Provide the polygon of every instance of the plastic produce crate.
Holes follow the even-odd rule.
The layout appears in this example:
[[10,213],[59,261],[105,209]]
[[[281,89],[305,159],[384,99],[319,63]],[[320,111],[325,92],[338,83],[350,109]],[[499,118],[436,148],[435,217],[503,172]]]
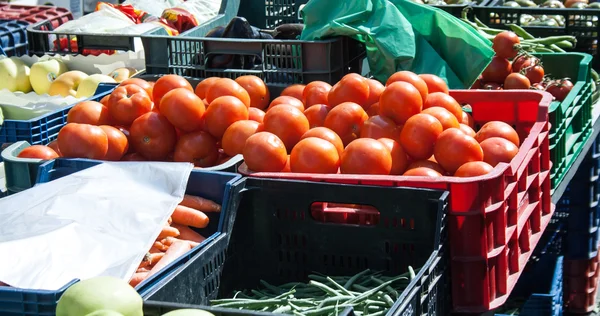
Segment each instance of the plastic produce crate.
[[[170,73],[199,78],[205,78],[213,76],[234,78],[243,75],[255,75],[261,77],[267,84],[281,84],[306,83],[319,80],[331,83],[337,82],[346,74],[352,72],[361,73],[362,63],[366,55],[364,45],[347,37],[339,37],[317,41],[283,40],[264,40],[212,38],[204,37],[209,29],[198,27],[178,37],[163,36],[165,30],[159,30],[151,36],[141,37],[145,48],[146,72],[150,74],[159,74]],[[299,15],[301,6],[308,0],[242,0],[238,16],[245,17],[249,23],[258,28],[270,28],[287,23],[301,23]],[[211,68],[207,61],[210,56],[223,55],[236,55],[242,58],[254,56],[261,58],[250,70],[241,65],[226,69]]]
[[[494,309],[503,304],[511,292],[542,233],[551,219],[555,207],[551,204],[550,187],[550,161],[548,133],[548,108],[552,97],[546,92],[520,91],[500,91],[458,90],[449,92],[459,103],[472,105],[474,121],[478,128],[488,121],[497,120],[507,122],[515,128],[522,141],[518,154],[510,164],[499,165],[488,175],[469,179],[450,177],[431,179],[419,177],[354,175],[330,174],[252,173],[251,177],[275,178],[383,186],[405,186],[448,190],[450,194],[449,230],[454,312],[480,313]],[[245,175],[250,173],[244,163],[238,170]]]
[[[197,231],[209,238],[169,265],[165,269],[136,287],[139,293],[141,287],[146,284],[154,282],[179,269],[182,265],[211,244],[232,224],[240,199],[239,191],[243,188],[243,184],[240,180],[242,176],[231,173],[215,172],[193,170],[187,184],[186,193],[202,196],[222,204],[222,211],[218,214],[208,214],[211,221],[208,227]],[[54,315],[57,301],[66,289],[78,280],[74,281],[57,291],[45,291],[0,287],[0,315]],[[87,161],[74,161],[58,159],[41,164],[38,179],[38,183],[44,183],[93,166],[99,162]]]
[[19,56],[27,54],[27,37],[26,28],[30,24],[24,21],[0,19],[0,44],[3,54],[9,57],[14,56]]
[[[134,40],[142,35],[131,35],[80,33],[57,32],[53,30],[58,26],[47,21],[38,23],[29,27],[28,30],[30,52],[34,54],[41,55],[52,53],[57,53],[62,54],[73,53],[82,54],[91,50],[98,50],[111,52],[115,50],[120,51],[134,51],[136,48]],[[208,30],[216,26],[226,24],[236,15],[241,0],[222,0],[219,12],[215,17],[205,22],[198,27]],[[76,45],[72,45],[72,40],[76,40]]]
[[[573,51],[587,53],[594,56],[594,60],[593,65],[596,70],[600,65],[600,60],[597,58],[599,46],[598,45],[600,9],[580,9],[524,7],[513,8],[511,7],[504,7],[505,0],[489,0],[476,7],[475,14],[483,23],[492,28],[508,29],[507,24],[516,24],[521,26],[529,33],[537,37],[544,37],[560,35],[569,35],[577,37],[577,45],[569,51]],[[539,16],[560,16],[564,18],[565,26],[523,26],[521,19],[524,15]]]
[[70,20],[73,20],[73,16],[69,9],[51,6],[34,6],[10,4],[4,2],[0,4],[0,19],[17,20],[25,21],[31,24],[34,24],[39,22],[46,21],[48,25],[51,25],[55,28]]
[[574,314],[587,314],[593,311],[596,306],[596,297],[598,289],[598,278],[600,275],[598,267],[600,256],[583,260],[565,260],[564,271],[564,297],[565,311]]
[[552,188],[558,186],[580,153],[592,133],[592,85],[591,68],[592,56],[588,54],[576,53],[540,53],[534,55],[541,59],[546,74],[550,74],[552,78],[570,78],[575,86],[562,102],[556,101],[552,102],[549,108],[549,120],[551,127],[549,136],[552,167],[551,174]]
[[[329,275],[353,275],[367,268],[384,271],[386,275],[396,275],[407,271],[407,266],[422,267],[415,278],[402,293],[388,314],[407,315],[444,315],[448,312],[446,305],[449,297],[445,291],[447,264],[444,260],[445,223],[448,193],[436,190],[314,183],[302,181],[249,179],[246,183],[228,247],[224,236],[189,262],[177,273],[167,277],[143,294],[145,300],[175,303],[205,305],[212,299],[230,296],[234,290],[257,288],[261,279],[275,285],[295,281],[304,282],[310,273],[317,272]],[[323,222],[315,217],[311,209],[315,202],[348,203],[374,206],[381,215],[378,222],[367,225],[352,225],[328,222]],[[360,246],[341,237],[351,236],[365,245]],[[158,310],[144,315],[157,315]],[[247,267],[252,267],[252,273],[248,273]],[[240,311],[232,310],[232,315]]]
[[[5,120],[0,127],[0,148],[6,147],[8,143],[13,143],[19,141],[26,141],[32,145],[43,144],[47,144],[56,138],[59,131],[66,123],[67,116],[68,112],[72,106],[69,106],[63,109],[50,112],[39,117],[24,121],[20,120]],[[115,84],[100,84],[97,89],[94,97],[88,99],[98,101],[103,97],[111,92],[115,88]]]

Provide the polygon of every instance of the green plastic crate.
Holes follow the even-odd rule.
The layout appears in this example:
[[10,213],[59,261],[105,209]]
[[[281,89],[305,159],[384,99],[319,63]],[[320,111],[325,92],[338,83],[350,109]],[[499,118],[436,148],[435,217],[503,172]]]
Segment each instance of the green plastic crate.
[[591,70],[592,56],[584,53],[540,53],[535,55],[541,60],[546,74],[554,78],[561,78],[566,77],[570,78],[574,85],[573,89],[562,102],[556,101],[552,102],[549,111],[549,122],[552,124],[549,137],[552,166],[551,173],[552,190],[559,185],[575,160],[578,156],[592,133],[592,83]]

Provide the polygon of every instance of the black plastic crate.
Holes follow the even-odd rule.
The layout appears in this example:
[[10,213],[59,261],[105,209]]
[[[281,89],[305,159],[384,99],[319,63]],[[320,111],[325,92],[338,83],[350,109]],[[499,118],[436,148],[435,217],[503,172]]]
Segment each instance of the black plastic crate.
[[[206,305],[213,299],[232,296],[234,290],[257,288],[261,279],[275,285],[293,281],[305,282],[308,274],[316,272],[332,275],[352,275],[365,269],[382,270],[391,276],[406,272],[409,265],[421,269],[391,310],[389,314],[444,315],[449,311],[448,267],[443,245],[447,241],[444,228],[448,193],[434,190],[331,184],[284,180],[268,180],[248,178],[229,243],[226,236],[222,236],[212,245],[202,251],[177,272],[141,292],[145,300],[183,304]],[[312,203],[322,202],[347,203],[374,206],[380,213],[379,221],[368,225],[325,223],[314,219],[311,209]],[[147,311],[146,316],[166,311],[164,307],[153,312]],[[231,310],[231,315],[239,314],[239,310]]]
[[[600,33],[600,9],[580,9],[525,7],[503,7],[505,0],[487,0],[475,8],[475,14],[483,23],[492,28],[508,29],[507,24],[514,24],[522,26],[529,33],[537,37],[542,37],[562,35],[571,35],[577,37],[577,44],[574,48],[566,51],[573,51],[587,53],[594,56],[593,65],[593,69],[600,69],[600,59],[595,56],[599,55],[598,44],[598,37]],[[523,15],[540,16],[561,16],[564,20],[564,26],[526,26],[521,23]]]
[[[256,75],[269,84],[282,84],[305,83],[316,81],[324,81],[332,84],[340,80],[344,75],[353,72],[362,74],[362,64],[366,56],[364,45],[348,37],[338,37],[317,41],[237,39],[231,38],[209,38],[205,37],[208,30],[203,27],[197,27],[178,37],[168,37],[163,29],[142,37],[142,41],[145,48],[146,70],[147,74],[175,74],[198,78],[205,78],[213,76],[235,78],[242,75]],[[251,25],[260,28],[270,28],[286,23],[301,23],[299,8],[308,0],[242,0],[238,16],[246,18]],[[233,63],[231,68],[216,68],[209,62],[215,55],[231,55],[247,60],[243,63]],[[248,62],[251,57],[255,62]]]

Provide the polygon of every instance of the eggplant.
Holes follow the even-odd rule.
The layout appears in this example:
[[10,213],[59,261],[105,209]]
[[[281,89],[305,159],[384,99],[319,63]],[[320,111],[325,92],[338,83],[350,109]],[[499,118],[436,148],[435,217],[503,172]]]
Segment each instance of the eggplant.
[[206,33],[205,37],[211,37],[215,38],[222,37],[223,33],[224,33],[225,27],[221,26],[217,26],[209,31],[210,32]]

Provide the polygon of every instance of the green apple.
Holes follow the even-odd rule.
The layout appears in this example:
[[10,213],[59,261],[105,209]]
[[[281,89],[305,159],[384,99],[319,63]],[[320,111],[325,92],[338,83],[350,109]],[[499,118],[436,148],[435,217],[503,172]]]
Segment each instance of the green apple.
[[80,71],[75,70],[69,71],[62,74],[53,80],[47,92],[50,96],[60,95],[64,97],[72,96],[75,97],[80,84],[88,75]]
[[12,57],[8,58],[4,57],[0,59],[0,89],[7,89],[13,92],[20,91],[24,93],[29,93],[32,89],[29,81],[30,69],[26,64],[17,57]]
[[87,77],[81,81],[77,90],[76,98],[88,98],[94,95],[97,88],[100,83],[116,83],[116,80],[109,76],[100,74],[95,74]]
[[48,59],[46,60],[38,61],[31,66],[30,77],[31,86],[36,93],[42,95],[47,94],[53,81],[59,76],[64,73],[68,71],[68,69],[64,62],[58,59]]

